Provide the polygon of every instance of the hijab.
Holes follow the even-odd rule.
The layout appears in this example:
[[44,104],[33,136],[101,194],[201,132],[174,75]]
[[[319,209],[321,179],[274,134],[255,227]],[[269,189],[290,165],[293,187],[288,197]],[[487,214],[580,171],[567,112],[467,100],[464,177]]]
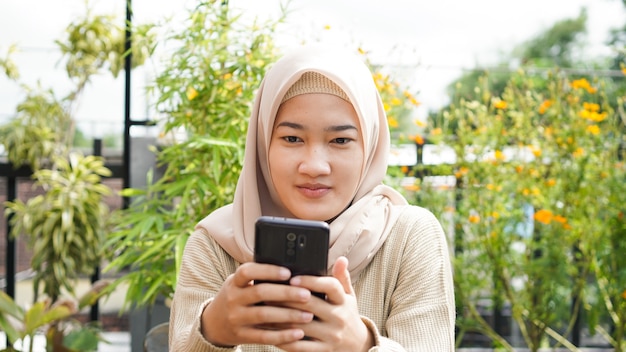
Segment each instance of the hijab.
[[269,169],[268,152],[274,121],[281,102],[289,88],[306,72],[316,72],[328,78],[344,91],[358,115],[364,148],[364,160],[360,175],[360,181],[351,204],[330,223],[329,270],[339,256],[346,256],[349,261],[349,270],[354,280],[367,265],[385,241],[398,217],[402,207],[408,204],[398,192],[382,183],[387,170],[387,161],[390,145],[390,138],[385,110],[369,69],[358,56],[333,48],[313,46],[298,48],[279,59],[268,71],[257,92],[249,122],[243,166],[237,185],[233,202],[211,213],[197,224],[196,229],[204,229],[230,255],[241,264],[253,260],[256,219],[262,215],[285,216],[272,183]]

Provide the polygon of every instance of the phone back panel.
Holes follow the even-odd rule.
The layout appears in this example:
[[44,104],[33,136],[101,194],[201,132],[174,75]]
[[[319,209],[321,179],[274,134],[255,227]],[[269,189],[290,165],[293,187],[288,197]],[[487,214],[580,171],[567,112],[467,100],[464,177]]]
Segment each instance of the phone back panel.
[[292,275],[316,275],[321,276],[326,275],[329,241],[329,225],[322,221],[316,221],[286,218],[262,216],[256,221],[255,236],[255,261],[283,266],[288,268],[292,271]]

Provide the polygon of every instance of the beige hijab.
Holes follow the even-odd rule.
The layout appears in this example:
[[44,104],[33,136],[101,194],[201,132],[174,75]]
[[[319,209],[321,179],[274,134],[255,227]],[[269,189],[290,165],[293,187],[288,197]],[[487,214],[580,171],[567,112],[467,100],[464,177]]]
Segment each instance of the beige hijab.
[[318,72],[331,79],[347,94],[355,109],[360,121],[366,159],[360,172],[361,178],[352,204],[330,224],[331,233],[328,265],[329,270],[339,256],[346,256],[349,260],[349,269],[354,279],[370,261],[386,239],[401,210],[398,205],[407,205],[406,200],[395,190],[382,184],[386,172],[390,140],[386,117],[381,100],[372,78],[371,72],[359,57],[338,49],[314,46],[300,48],[278,60],[267,73],[258,91],[249,122],[243,168],[239,178],[233,203],[215,211],[199,222],[196,228],[204,229],[236,260],[241,263],[253,260],[254,236],[254,225],[257,218],[262,215],[285,216],[271,180],[268,164],[268,150],[274,121],[282,98],[290,87],[307,71]]

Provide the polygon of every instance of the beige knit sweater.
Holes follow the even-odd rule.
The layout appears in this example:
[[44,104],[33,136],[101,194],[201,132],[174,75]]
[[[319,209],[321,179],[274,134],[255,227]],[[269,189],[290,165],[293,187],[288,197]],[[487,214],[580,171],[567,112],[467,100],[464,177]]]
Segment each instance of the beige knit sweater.
[[[371,351],[422,351],[445,352],[454,350],[455,308],[452,275],[447,241],[439,223],[432,213],[420,207],[410,206],[404,210],[385,243],[365,270],[353,282],[362,318],[375,335],[376,345]],[[236,351],[280,351],[276,347],[260,345],[243,345],[232,348],[219,348],[207,342],[200,333],[200,313],[220,288],[226,277],[235,271],[239,264],[214,242],[207,232],[196,231],[188,240],[171,309],[170,328],[170,351],[183,352]]]

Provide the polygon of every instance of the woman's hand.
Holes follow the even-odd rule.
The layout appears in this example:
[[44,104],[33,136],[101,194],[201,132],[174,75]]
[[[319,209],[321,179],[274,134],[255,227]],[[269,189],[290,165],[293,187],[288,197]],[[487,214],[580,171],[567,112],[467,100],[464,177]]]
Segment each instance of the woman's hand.
[[[301,340],[306,334],[301,327],[313,320],[313,314],[306,311],[287,307],[292,305],[305,304],[311,299],[310,289],[290,285],[276,284],[263,284],[253,285],[253,280],[284,281],[290,279],[290,273],[288,269],[273,265],[249,262],[241,265],[235,272],[227,278],[212,302],[205,309],[202,314],[201,331],[203,335],[208,341],[217,346],[232,346],[242,344],[257,344],[282,345]],[[266,328],[274,324],[291,327],[279,330]],[[259,302],[281,302],[280,306],[274,305],[258,305]]]
[[348,259],[340,256],[335,263],[332,277],[298,276],[291,279],[290,284],[297,287],[305,288],[311,291],[326,293],[326,301],[313,296],[308,302],[289,303],[289,307],[295,308],[313,313],[316,319],[311,322],[291,325],[303,330],[308,339],[278,345],[278,347],[287,351],[368,351],[374,344],[374,339],[371,333],[360,317],[355,294],[352,287],[348,266]]

